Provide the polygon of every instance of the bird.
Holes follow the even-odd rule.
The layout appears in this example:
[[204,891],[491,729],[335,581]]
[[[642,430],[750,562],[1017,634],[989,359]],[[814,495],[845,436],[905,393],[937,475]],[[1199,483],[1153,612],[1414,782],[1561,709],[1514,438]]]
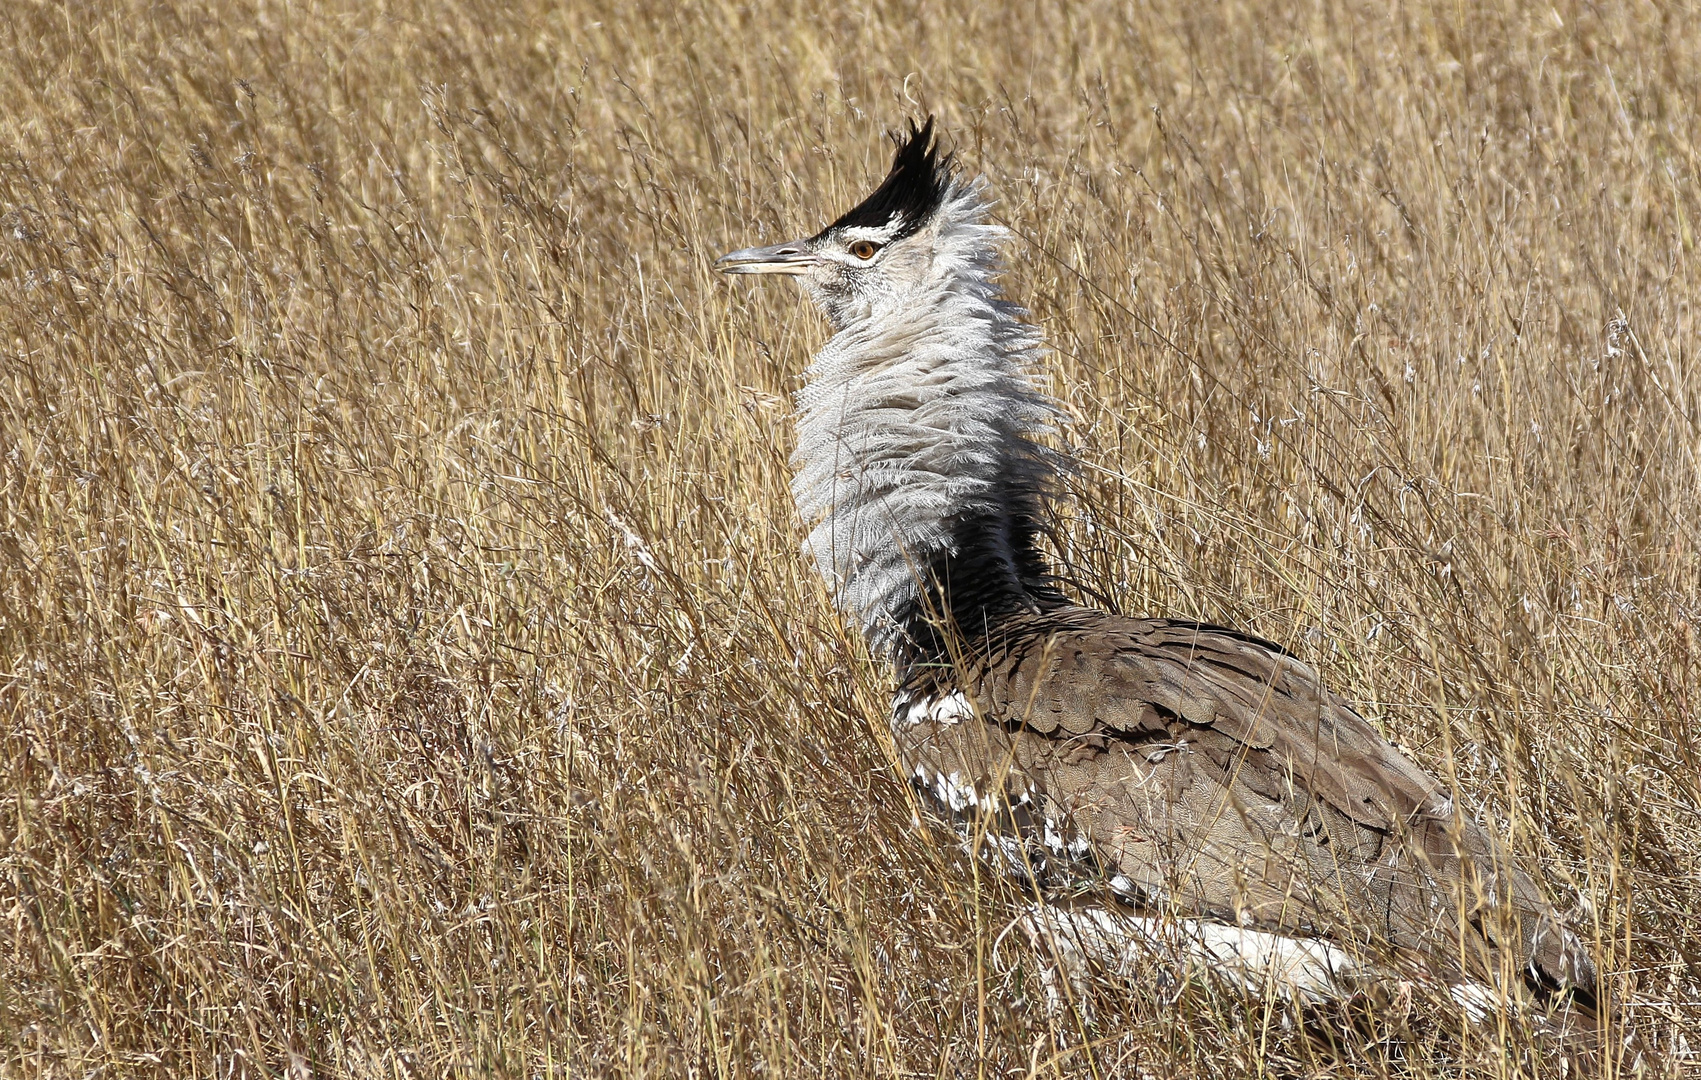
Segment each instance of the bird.
[[726,274],[788,276],[803,286],[834,331],[808,366],[797,394],[792,496],[809,530],[805,544],[837,605],[894,675],[890,730],[906,778],[939,815],[985,838],[983,854],[1031,888],[1045,927],[1079,954],[1113,959],[1129,947],[1179,940],[1200,969],[1304,998],[1331,996],[1382,972],[1423,972],[1478,1019],[1510,996],[1562,1004],[1592,1018],[1602,991],[1594,956],[1500,841],[1293,652],[1253,634],[1194,620],[1120,615],[1072,601],[1043,546],[1072,459],[1053,445],[1064,413],[1039,380],[1045,345],[1025,309],[1006,297],[1001,282],[1008,231],[992,219],[988,181],[965,175],[940,145],[933,116],[895,135],[891,169],[871,194],[811,237],[734,251],[715,263]]

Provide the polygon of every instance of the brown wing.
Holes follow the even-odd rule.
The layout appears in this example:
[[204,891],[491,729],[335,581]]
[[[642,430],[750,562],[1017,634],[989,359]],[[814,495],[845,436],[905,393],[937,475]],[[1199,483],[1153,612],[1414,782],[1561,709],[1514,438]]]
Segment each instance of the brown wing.
[[952,680],[914,679],[900,701],[936,701],[954,683],[974,708],[900,709],[893,726],[908,769],[949,798],[948,788],[1015,794],[1054,876],[1060,865],[1094,869],[1135,902],[1265,929],[1420,953],[1436,966],[1502,982],[1520,978],[1593,996],[1596,972],[1578,940],[1563,930],[1539,890],[1477,823],[1457,812],[1438,782],[1402,755],[1339,698],[1323,689],[1313,669],[1268,643],[1226,630],[1167,620],[1134,620],[1074,607],[1010,624]]

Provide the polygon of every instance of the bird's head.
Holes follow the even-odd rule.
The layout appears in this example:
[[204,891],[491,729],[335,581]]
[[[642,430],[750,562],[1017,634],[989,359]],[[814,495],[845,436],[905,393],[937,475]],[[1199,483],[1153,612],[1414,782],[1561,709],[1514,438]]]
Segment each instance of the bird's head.
[[953,175],[951,155],[941,155],[933,137],[933,120],[930,116],[919,129],[912,120],[907,136],[899,136],[893,163],[884,181],[867,198],[813,236],[775,245],[737,250],[719,258],[715,267],[728,274],[775,274],[796,277],[836,326],[843,327],[879,308],[904,299],[937,280],[940,232],[954,207],[968,214],[977,225],[983,208],[972,185],[960,181]]

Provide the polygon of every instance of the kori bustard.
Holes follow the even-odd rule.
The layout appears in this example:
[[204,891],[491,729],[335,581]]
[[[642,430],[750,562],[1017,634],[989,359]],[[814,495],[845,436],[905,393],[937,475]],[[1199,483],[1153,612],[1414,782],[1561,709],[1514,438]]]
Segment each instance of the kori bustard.
[[932,118],[900,139],[889,175],[865,200],[810,238],[732,252],[716,263],[725,273],[787,275],[800,281],[836,330],[811,363],[800,393],[793,495],[811,530],[807,545],[840,605],[897,673],[890,723],[906,771],[943,816],[988,829],[988,854],[1046,898],[1065,950],[1115,956],[1126,946],[1180,939],[1196,963],[1252,987],[1311,997],[1357,986],[1369,971],[1424,972],[1477,1016],[1510,995],[1569,1001],[1591,1012],[1598,980],[1591,954],[1491,835],[1452,803],[1440,782],[1396,749],[1302,662],[1277,645],[1234,630],[1177,619],[1122,617],[1075,604],[1055,585],[1040,547],[1042,523],[1063,462],[1043,443],[1058,410],[1033,378],[1041,339],[997,283],[1004,230],[990,222],[984,182],[963,178],[934,143]]

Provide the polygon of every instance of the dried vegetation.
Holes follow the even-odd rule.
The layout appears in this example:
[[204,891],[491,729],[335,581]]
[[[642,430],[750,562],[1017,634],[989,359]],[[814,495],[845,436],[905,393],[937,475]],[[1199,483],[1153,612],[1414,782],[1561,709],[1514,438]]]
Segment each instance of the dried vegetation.
[[19,3],[0,32],[0,914],[0,1073],[21,1076],[1499,1076],[1535,1070],[1518,1026],[1472,1030],[1433,1010],[1384,1019],[1400,1040],[1332,1052],[1244,1000],[1105,979],[1086,1026],[1036,1007],[1033,961],[1005,937],[1012,901],[920,825],[882,746],[884,682],[809,575],[787,491],[788,395],[824,328],[794,295],[713,276],[718,251],[814,229],[882,171],[885,128],[936,110],[1015,235],[1008,281],[1056,346],[1051,373],[1085,463],[1061,538],[1075,589],[1114,607],[1222,620],[1292,644],[1516,845],[1596,944],[1620,1003],[1664,1046],[1701,1031],[1697,609],[1701,599],[1701,358],[1697,352],[1701,20],[1651,4],[1467,5],[1442,11],[1334,0],[1278,15],[1255,3],[815,4],[193,0]]

